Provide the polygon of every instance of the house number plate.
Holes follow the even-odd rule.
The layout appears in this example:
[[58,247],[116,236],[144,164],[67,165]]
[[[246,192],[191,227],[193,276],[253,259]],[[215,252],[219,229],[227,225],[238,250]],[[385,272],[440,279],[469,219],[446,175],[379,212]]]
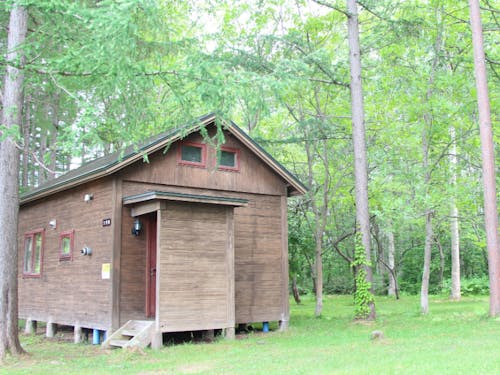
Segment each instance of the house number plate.
[[105,218],[107,219],[103,219],[102,222],[102,226],[104,227],[111,226],[111,218]]

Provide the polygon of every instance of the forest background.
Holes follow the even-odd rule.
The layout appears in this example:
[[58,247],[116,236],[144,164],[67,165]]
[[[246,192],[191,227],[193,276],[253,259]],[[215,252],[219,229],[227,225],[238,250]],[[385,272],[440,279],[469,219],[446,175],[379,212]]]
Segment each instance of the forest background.
[[[3,135],[14,136],[20,153],[20,190],[26,191],[87,161],[137,143],[151,135],[193,121],[198,116],[214,111],[223,119],[235,121],[305,183],[310,193],[289,201],[289,249],[291,286],[298,301],[301,293],[314,293],[320,283],[325,294],[349,294],[354,292],[356,224],[349,75],[349,51],[345,4],[339,1],[280,0],[158,1],[70,1],[40,0],[19,2],[28,10],[28,32],[17,63],[24,73],[22,121],[15,128],[2,128]],[[379,294],[420,293],[424,262],[424,246],[431,247],[430,292],[448,292],[456,300],[463,293],[488,293],[488,262],[485,243],[480,146],[468,4],[449,0],[358,1],[368,164],[368,188],[372,250],[373,288]],[[481,1],[493,127],[497,130],[500,104],[499,3],[495,0]],[[0,64],[6,66],[7,36],[11,1],[0,4]],[[317,279],[317,260],[322,260],[323,276]]]

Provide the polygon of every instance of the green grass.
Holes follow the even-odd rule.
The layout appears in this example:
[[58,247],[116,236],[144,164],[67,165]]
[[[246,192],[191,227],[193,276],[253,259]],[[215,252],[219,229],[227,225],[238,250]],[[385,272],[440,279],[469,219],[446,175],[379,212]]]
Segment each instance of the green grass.
[[[326,296],[324,303],[324,314],[318,319],[313,317],[314,302],[312,297],[305,297],[302,306],[291,303],[292,313],[290,329],[286,333],[272,332],[268,334],[257,332],[234,341],[219,340],[211,344],[197,344],[191,343],[165,347],[161,351],[128,352],[120,350],[103,351],[93,345],[60,342],[46,339],[42,336],[22,337],[23,345],[31,355],[20,359],[9,357],[0,370],[0,374],[171,374],[394,374],[500,374],[500,320],[487,318],[488,297],[466,297],[460,302],[451,302],[445,297],[432,297],[430,303],[430,313],[423,317],[419,312],[419,299],[414,296],[405,296],[399,301],[379,296],[376,300],[378,318],[375,323],[361,323],[352,321],[353,309],[352,296]],[[382,330],[385,337],[381,340],[370,340],[370,333],[374,330]]]

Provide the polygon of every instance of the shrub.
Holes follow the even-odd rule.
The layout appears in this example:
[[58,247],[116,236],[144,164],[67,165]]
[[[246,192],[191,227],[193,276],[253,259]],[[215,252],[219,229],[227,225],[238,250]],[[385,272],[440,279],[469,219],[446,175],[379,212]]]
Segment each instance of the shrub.
[[[465,279],[461,279],[461,293],[463,296],[476,295],[489,295],[489,280],[488,276],[483,276],[481,277],[474,277]],[[442,292],[446,294],[451,293],[451,279],[446,279],[444,283]]]
[[354,291],[354,281],[352,275],[348,274],[349,275],[341,275],[333,276],[325,283],[324,288],[324,292],[327,294],[352,294]]

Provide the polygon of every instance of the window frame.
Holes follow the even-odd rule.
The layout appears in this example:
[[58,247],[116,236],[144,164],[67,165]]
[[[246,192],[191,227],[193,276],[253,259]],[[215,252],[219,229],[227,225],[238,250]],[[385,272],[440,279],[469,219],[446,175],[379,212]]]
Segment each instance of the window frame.
[[227,152],[234,153],[235,157],[235,165],[233,166],[228,166],[222,165],[220,164],[221,160],[218,161],[218,169],[224,171],[231,171],[236,172],[240,170],[240,149],[222,146],[220,148],[221,153],[223,151]]
[[[23,250],[24,248],[23,263],[23,277],[30,278],[40,278],[42,274],[43,268],[43,259],[45,240],[45,228],[41,228],[27,232],[25,232],[24,237],[24,245]],[[25,272],[26,266],[26,244],[29,237],[31,240],[31,249],[30,260],[31,270],[35,269],[34,268],[35,254],[35,248],[36,244],[35,239],[37,235],[41,236],[40,261],[40,268],[38,273],[30,272]]]
[[[75,230],[71,230],[60,233],[59,238],[59,260],[62,261],[72,261],[73,259],[74,245],[74,238]],[[65,238],[69,238],[69,244],[70,248],[69,250],[69,254],[64,254],[62,250],[63,250],[63,241]]]
[[[177,163],[180,165],[184,165],[202,168],[206,168],[207,154],[206,144],[194,142],[180,142],[178,147],[177,158]],[[201,149],[201,162],[196,162],[185,160],[182,159],[182,148],[183,146],[187,146],[199,148]]]

